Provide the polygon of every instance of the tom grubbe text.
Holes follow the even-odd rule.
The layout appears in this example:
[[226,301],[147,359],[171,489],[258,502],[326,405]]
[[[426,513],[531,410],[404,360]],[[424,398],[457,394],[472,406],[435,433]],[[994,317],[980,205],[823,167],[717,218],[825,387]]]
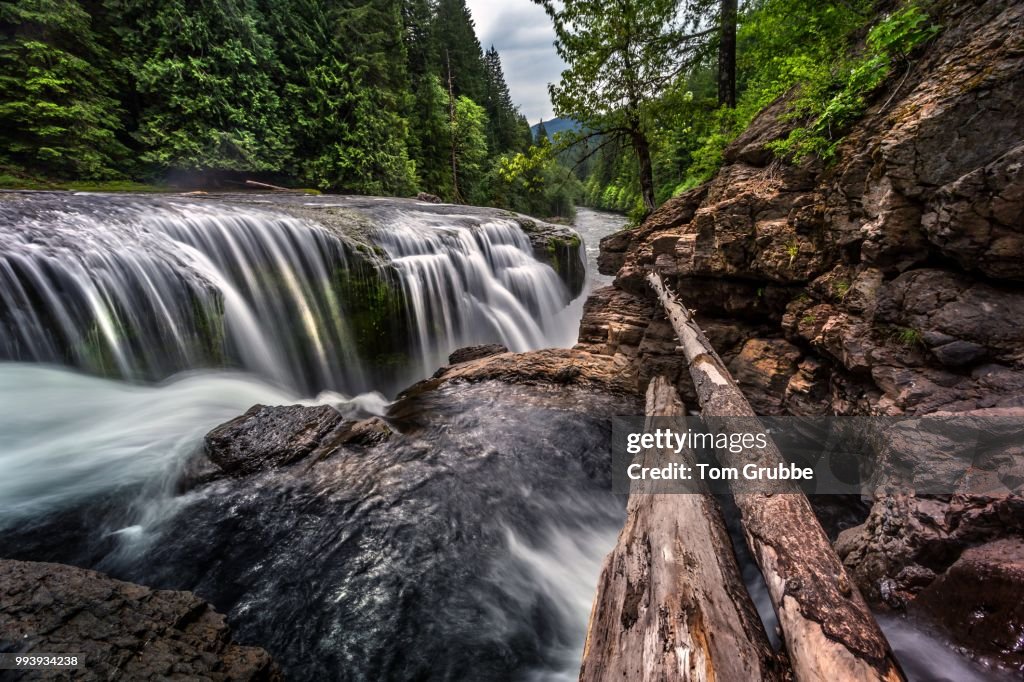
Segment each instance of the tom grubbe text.
[[[739,467],[720,466],[708,463],[671,463],[657,467],[646,467],[638,463],[628,465],[627,474],[631,480],[811,480],[815,474],[812,468],[780,463],[774,466],[765,466],[752,463]],[[660,428],[650,432],[628,433],[626,441],[626,451],[633,456],[647,449],[671,450],[677,455],[684,450],[709,449],[726,450],[736,454],[753,449],[763,449],[769,446],[766,433],[711,433],[691,430],[681,431]]]

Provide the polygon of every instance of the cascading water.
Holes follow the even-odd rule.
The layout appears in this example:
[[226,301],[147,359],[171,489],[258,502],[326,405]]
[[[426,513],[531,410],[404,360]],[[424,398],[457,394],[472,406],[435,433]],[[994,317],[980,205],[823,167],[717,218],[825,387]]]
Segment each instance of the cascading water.
[[419,350],[421,366],[439,366],[454,346],[499,340],[513,351],[523,351],[550,345],[551,330],[557,326],[559,314],[569,302],[568,291],[553,270],[533,258],[530,242],[513,220],[494,220],[470,226],[451,216],[416,216],[402,212],[374,237],[387,254],[399,274],[402,290],[411,310],[416,311],[412,328],[415,338],[412,345]]
[[[154,380],[193,368],[237,367],[307,395],[326,388],[354,392],[378,388],[391,389],[427,375],[455,348],[475,343],[500,342],[516,351],[560,343],[567,323],[558,314],[569,302],[569,293],[552,268],[534,259],[530,243],[515,221],[402,210],[383,215],[356,240],[316,222],[263,206],[220,204],[182,198],[141,200],[115,196],[10,195],[0,202],[0,359],[67,364],[100,374],[136,380]],[[333,204],[309,201],[313,207],[328,208]]]

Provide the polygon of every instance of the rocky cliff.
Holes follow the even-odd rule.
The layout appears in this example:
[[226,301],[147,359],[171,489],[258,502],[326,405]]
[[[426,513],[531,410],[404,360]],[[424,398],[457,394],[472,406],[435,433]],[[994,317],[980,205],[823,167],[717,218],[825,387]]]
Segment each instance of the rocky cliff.
[[[579,348],[628,359],[643,383],[659,373],[670,377],[690,403],[696,398],[673,332],[643,279],[655,268],[697,313],[697,319],[757,412],[766,415],[920,415],[942,412],[1024,415],[1024,47],[1024,4],[1002,0],[933,3],[929,9],[945,29],[913,65],[896,73],[841,145],[835,162],[793,164],[775,157],[765,146],[788,135],[785,98],[768,107],[725,152],[725,164],[712,181],[668,201],[639,227],[602,240],[601,271],[616,277],[614,285],[595,292],[586,305]],[[1018,497],[947,496],[927,499],[879,497],[865,524],[845,531],[836,547],[865,595],[881,608],[907,608],[942,621],[953,639],[977,656],[1021,671],[1019,593],[1024,546],[1013,540],[1024,526],[1024,508]],[[983,590],[980,582],[991,579],[994,588]]]
[[774,157],[764,146],[784,136],[792,124],[784,122],[785,98],[769,108],[725,151],[726,164],[711,182],[667,202],[638,229],[607,237],[602,244],[602,271],[616,275],[615,287],[597,292],[588,307],[581,342],[590,349],[635,358],[643,377],[667,370],[691,396],[668,325],[653,313],[642,274],[656,267],[697,312],[709,336],[758,410],[766,414],[908,414],[1024,405],[1024,172],[1024,5],[992,0],[972,3],[939,3],[934,12],[946,29],[908,71],[900,71],[845,140],[834,163],[793,165]]

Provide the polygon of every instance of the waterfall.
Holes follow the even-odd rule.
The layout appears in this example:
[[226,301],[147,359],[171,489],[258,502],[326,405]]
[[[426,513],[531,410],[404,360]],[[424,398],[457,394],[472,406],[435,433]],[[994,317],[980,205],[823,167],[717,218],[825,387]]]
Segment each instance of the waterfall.
[[[552,268],[536,260],[529,241],[514,220],[442,215],[406,209],[376,210],[370,228],[353,224],[354,237],[272,202],[256,205],[174,197],[44,194],[5,195],[0,202],[0,359],[69,365],[97,374],[137,381],[157,381],[185,370],[220,367],[243,369],[283,387],[308,394],[327,389],[356,393],[376,388],[392,389],[431,373],[454,348],[475,343],[501,342],[516,351],[537,348],[561,339],[559,311],[568,304],[569,293]],[[312,208],[326,209],[334,204],[310,201]]]
[[557,326],[559,313],[569,302],[568,292],[553,269],[534,258],[529,240],[515,221],[508,219],[474,222],[466,216],[431,216],[401,212],[393,219],[387,229],[376,233],[375,238],[397,270],[403,294],[414,314],[412,347],[418,350],[420,365],[435,368],[457,346],[499,341],[514,351],[524,351],[550,345],[551,330]]

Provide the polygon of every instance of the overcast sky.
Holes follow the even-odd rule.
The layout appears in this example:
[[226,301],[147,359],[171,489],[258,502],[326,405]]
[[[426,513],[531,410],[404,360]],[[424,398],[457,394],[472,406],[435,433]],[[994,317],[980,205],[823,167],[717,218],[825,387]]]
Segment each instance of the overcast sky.
[[488,49],[493,44],[500,54],[506,80],[510,88],[513,100],[533,125],[541,118],[547,120],[553,117],[546,84],[559,81],[563,65],[553,48],[554,31],[544,9],[530,0],[467,0],[483,50]]

